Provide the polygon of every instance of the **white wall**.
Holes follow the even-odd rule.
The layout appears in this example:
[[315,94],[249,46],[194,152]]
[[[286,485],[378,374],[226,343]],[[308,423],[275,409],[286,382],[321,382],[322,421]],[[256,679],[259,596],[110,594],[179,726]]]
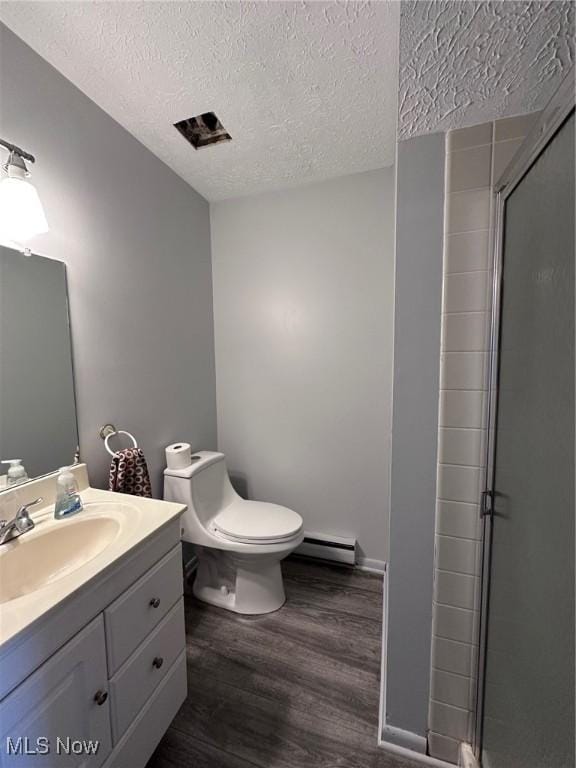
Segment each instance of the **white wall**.
[[361,557],[382,560],[387,557],[389,443],[391,426],[392,339],[394,266],[393,248],[394,169],[386,168],[286,191],[220,202],[211,205],[219,448],[227,454],[229,470],[240,479],[239,488],[252,497],[290,506],[302,514],[308,531],[358,537]]
[[46,211],[51,231],[31,242],[32,251],[66,262],[69,289],[81,455],[88,463],[93,483],[105,485],[109,459],[97,430],[108,421],[135,434],[147,455],[155,491],[159,493],[164,445],[184,437],[205,448],[215,448],[216,431],[209,209],[206,201],[72,84],[5,27],[0,24],[1,44],[0,67],[0,135],[38,156],[32,175]]

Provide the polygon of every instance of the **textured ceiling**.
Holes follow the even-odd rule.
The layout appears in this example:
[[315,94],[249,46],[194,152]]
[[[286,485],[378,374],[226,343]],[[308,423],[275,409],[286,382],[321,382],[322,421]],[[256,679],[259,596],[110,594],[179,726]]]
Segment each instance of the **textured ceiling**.
[[[0,17],[4,23],[210,201],[290,186],[393,164],[396,135],[399,2],[367,2],[1,2]],[[171,125],[177,121],[214,110],[234,141],[195,151]]]
[[543,108],[574,59],[574,4],[570,2],[463,2],[411,0],[402,4],[400,27],[399,104],[398,136],[403,139],[433,131],[442,131]]

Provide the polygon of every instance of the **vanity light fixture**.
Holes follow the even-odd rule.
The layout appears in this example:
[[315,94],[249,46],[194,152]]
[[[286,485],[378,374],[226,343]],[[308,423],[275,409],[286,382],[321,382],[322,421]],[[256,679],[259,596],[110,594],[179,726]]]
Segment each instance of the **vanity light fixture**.
[[35,157],[14,145],[0,138],[0,145],[9,151],[7,162],[1,166],[6,175],[0,182],[0,242],[9,245],[16,245],[20,246],[31,237],[48,231],[48,225],[42,204],[35,188],[27,179],[30,175],[25,161],[35,163]]

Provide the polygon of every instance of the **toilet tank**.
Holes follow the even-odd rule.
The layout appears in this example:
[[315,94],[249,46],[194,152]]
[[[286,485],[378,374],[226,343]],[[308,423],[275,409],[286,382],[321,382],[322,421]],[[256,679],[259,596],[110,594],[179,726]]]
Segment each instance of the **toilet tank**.
[[191,534],[198,523],[204,530],[213,517],[238,497],[229,480],[224,454],[216,452],[200,451],[192,455],[192,464],[188,467],[177,470],[166,468],[164,472],[164,500],[186,504],[188,508],[182,519],[185,530],[190,527]]

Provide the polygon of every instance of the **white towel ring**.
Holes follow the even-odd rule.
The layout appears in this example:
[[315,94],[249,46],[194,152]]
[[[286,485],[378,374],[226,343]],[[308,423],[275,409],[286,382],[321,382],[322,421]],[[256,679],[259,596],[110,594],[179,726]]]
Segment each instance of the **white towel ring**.
[[132,434],[124,430],[117,430],[117,431],[107,434],[104,439],[105,447],[107,451],[111,456],[115,456],[118,451],[114,451],[109,447],[108,442],[111,437],[119,435],[124,435],[128,437],[132,440],[133,445],[131,446],[134,448],[139,448],[136,440]]

